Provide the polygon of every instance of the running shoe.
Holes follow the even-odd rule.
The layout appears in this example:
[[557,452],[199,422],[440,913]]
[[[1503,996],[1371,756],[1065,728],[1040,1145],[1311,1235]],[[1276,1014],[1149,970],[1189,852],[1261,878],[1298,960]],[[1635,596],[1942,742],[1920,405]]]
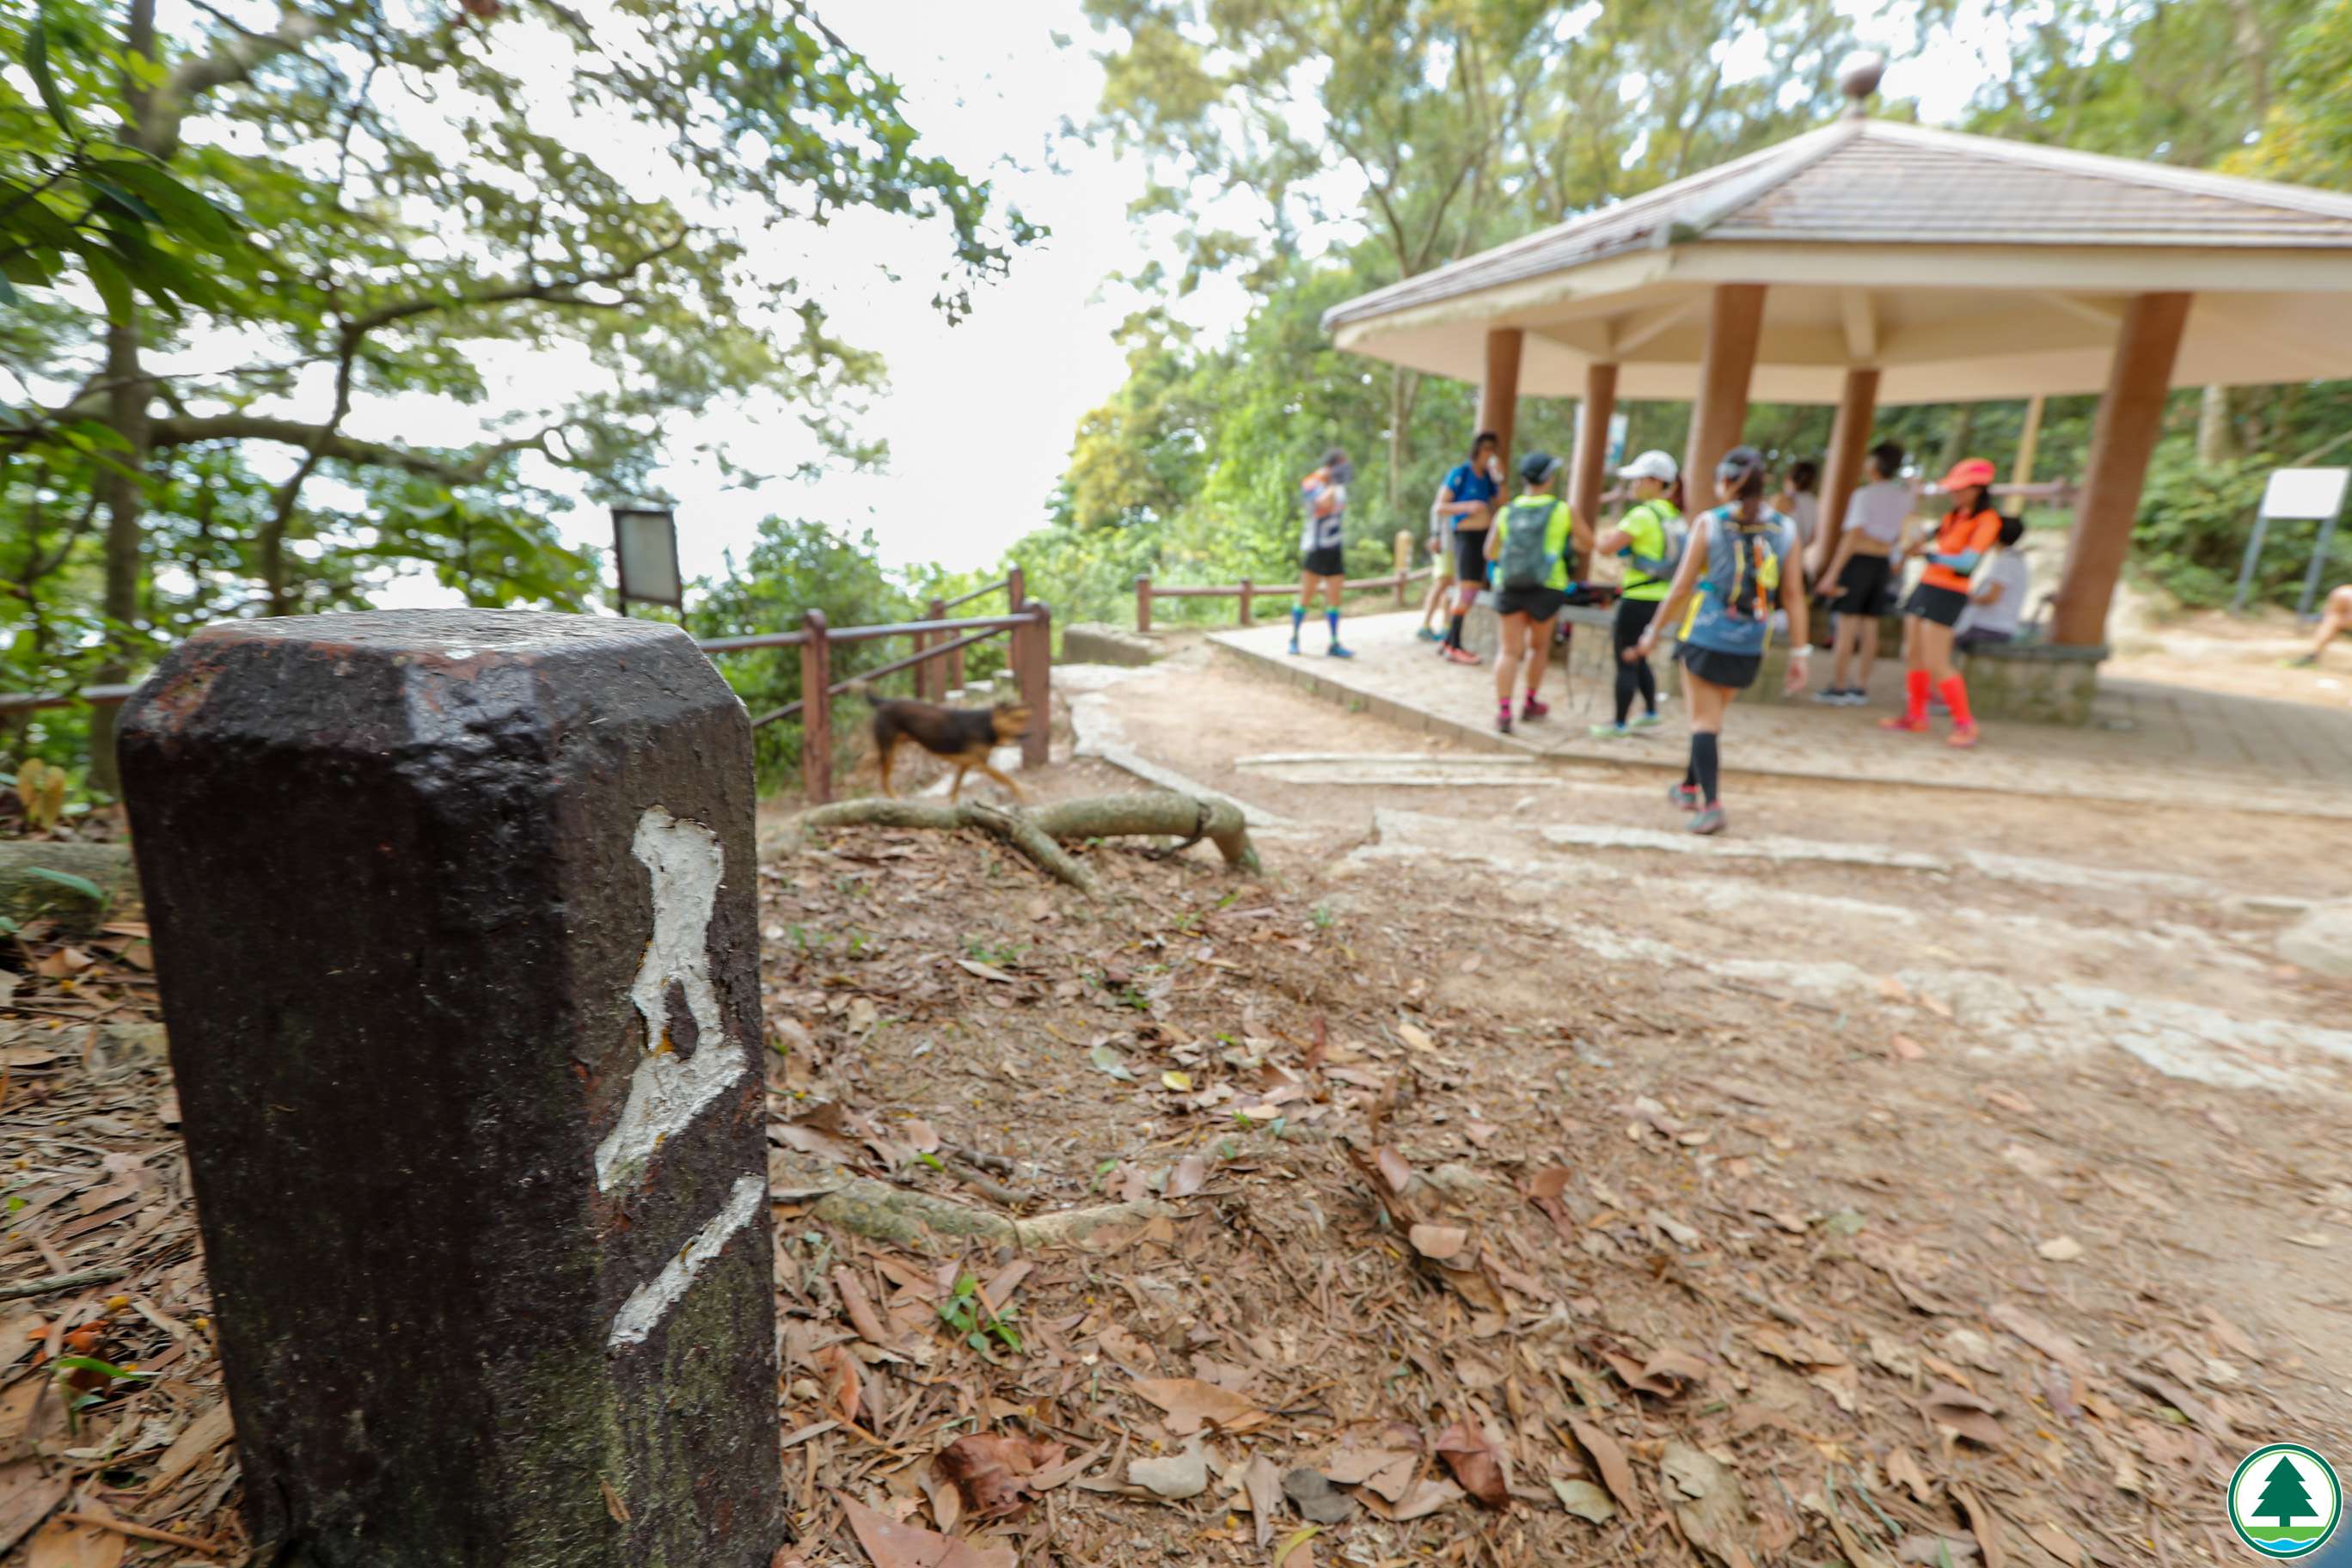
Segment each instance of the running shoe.
[[1498,733],[1508,734],[1512,732],[1513,725],[1512,714],[1508,705],[1505,704],[1497,710],[1495,721],[1495,728]]
[[1636,731],[1654,729],[1664,723],[1661,715],[1655,711],[1651,711],[1632,719],[1630,728]]
[[1600,740],[1624,739],[1630,738],[1632,731],[1627,726],[1610,723],[1590,725],[1589,735],[1592,738]]
[[1287,645],[1287,651],[1290,656],[1297,657],[1301,655],[1302,650],[1299,643],[1295,638]]
[[1860,707],[1868,705],[1869,700],[1867,691],[1861,688],[1851,688],[1846,689],[1842,700],[1843,706]]
[[1951,747],[1958,749],[1969,749],[1978,745],[1979,737],[1977,725],[1971,724],[1955,726],[1948,742]]
[[1416,636],[1422,640],[1433,643],[1443,643],[1444,635],[1425,626],[1418,628]]
[[1530,696],[1523,700],[1520,714],[1521,721],[1543,720],[1550,713],[1550,706]]
[[1813,694],[1811,701],[1818,705],[1842,705],[1845,700],[1845,690],[1840,688],[1830,688]]
[[1484,660],[1477,655],[1461,647],[1445,647],[1439,649],[1439,657],[1457,665],[1480,666]]
[[1696,814],[1687,825],[1687,830],[1695,834],[1711,836],[1723,832],[1727,825],[1727,815],[1719,804],[1706,806]]
[[1929,722],[1923,717],[1916,720],[1906,714],[1883,717],[1878,722],[1878,728],[1888,731],[1912,732],[1926,732],[1929,728]]
[[1697,812],[1702,803],[1696,787],[1694,784],[1684,783],[1671,785],[1667,796],[1669,803],[1686,812]]
[[2284,668],[2316,668],[2317,655],[2307,653],[2284,661]]
[[1336,658],[1348,659],[1356,657],[1354,651],[1334,642],[1327,650],[1328,657]]

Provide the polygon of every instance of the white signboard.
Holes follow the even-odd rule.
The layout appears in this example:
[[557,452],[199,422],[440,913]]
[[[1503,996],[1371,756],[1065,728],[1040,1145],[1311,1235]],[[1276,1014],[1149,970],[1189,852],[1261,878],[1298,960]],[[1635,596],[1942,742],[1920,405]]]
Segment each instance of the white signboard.
[[674,513],[667,509],[614,509],[618,588],[624,606],[632,600],[679,607],[682,604],[682,578],[677,557]]
[[2290,468],[2275,470],[2270,476],[2261,508],[2262,516],[2276,519],[2323,520],[2338,516],[2352,468]]

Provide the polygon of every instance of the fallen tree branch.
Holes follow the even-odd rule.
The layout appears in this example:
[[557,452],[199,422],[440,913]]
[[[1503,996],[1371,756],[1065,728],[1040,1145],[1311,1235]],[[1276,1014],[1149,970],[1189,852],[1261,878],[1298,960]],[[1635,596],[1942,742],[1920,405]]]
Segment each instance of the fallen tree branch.
[[1112,1204],[1015,1220],[928,1194],[893,1187],[873,1179],[858,1178],[821,1198],[810,1211],[813,1217],[873,1239],[919,1248],[933,1237],[1009,1242],[1025,1249],[1077,1244],[1101,1230],[1137,1227],[1177,1212],[1171,1205],[1155,1200]]
[[48,1276],[13,1284],[0,1285],[0,1300],[13,1300],[107,1283],[121,1279],[127,1271],[121,1267],[101,1266],[72,1273]]
[[1204,836],[1216,845],[1227,867],[1255,873],[1263,869],[1249,838],[1242,811],[1229,800],[1196,797],[1171,791],[1081,798],[1044,805],[1031,815],[1041,830],[1057,839],[1104,837],[1132,835],[1165,835],[1192,842]]
[[1262,869],[1240,810],[1230,802],[1165,792],[1091,797],[1052,804],[1024,815],[978,803],[956,805],[870,797],[814,807],[797,815],[785,825],[784,840],[789,845],[810,832],[851,826],[951,830],[974,826],[997,836],[1058,879],[1090,894],[1096,889],[1092,874],[1056,841],[1129,836],[1167,836],[1189,844],[1205,837],[1215,843],[1228,867],[1255,873]]
[[849,826],[952,830],[973,826],[993,834],[1056,879],[1090,895],[1096,889],[1093,877],[1029,818],[980,802],[953,805],[867,797],[813,808],[793,817],[788,826],[795,834]]

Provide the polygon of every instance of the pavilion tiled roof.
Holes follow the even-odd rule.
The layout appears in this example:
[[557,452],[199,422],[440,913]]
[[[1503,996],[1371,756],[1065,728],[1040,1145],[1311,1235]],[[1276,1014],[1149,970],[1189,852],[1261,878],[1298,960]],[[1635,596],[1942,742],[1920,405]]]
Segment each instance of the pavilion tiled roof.
[[1654,247],[1716,242],[1950,246],[1966,245],[2352,249],[2352,196],[1873,119],[1848,119],[1341,304],[1326,314],[1327,329]]

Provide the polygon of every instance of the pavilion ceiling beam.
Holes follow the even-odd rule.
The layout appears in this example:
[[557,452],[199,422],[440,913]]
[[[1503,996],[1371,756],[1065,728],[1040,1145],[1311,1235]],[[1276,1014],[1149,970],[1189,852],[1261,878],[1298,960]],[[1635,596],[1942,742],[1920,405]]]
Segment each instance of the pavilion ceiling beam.
[[1847,354],[1855,365],[1873,365],[1879,360],[1882,345],[1876,309],[1868,290],[1850,288],[1841,291],[1841,307]]
[[1636,310],[1612,319],[1606,323],[1605,331],[1610,357],[1620,361],[1687,320],[1704,300],[1700,296],[1675,301],[1645,310]]
[[2123,320],[2123,310],[2057,290],[2035,290],[2035,297],[2054,309],[2112,331],[2120,327]]

